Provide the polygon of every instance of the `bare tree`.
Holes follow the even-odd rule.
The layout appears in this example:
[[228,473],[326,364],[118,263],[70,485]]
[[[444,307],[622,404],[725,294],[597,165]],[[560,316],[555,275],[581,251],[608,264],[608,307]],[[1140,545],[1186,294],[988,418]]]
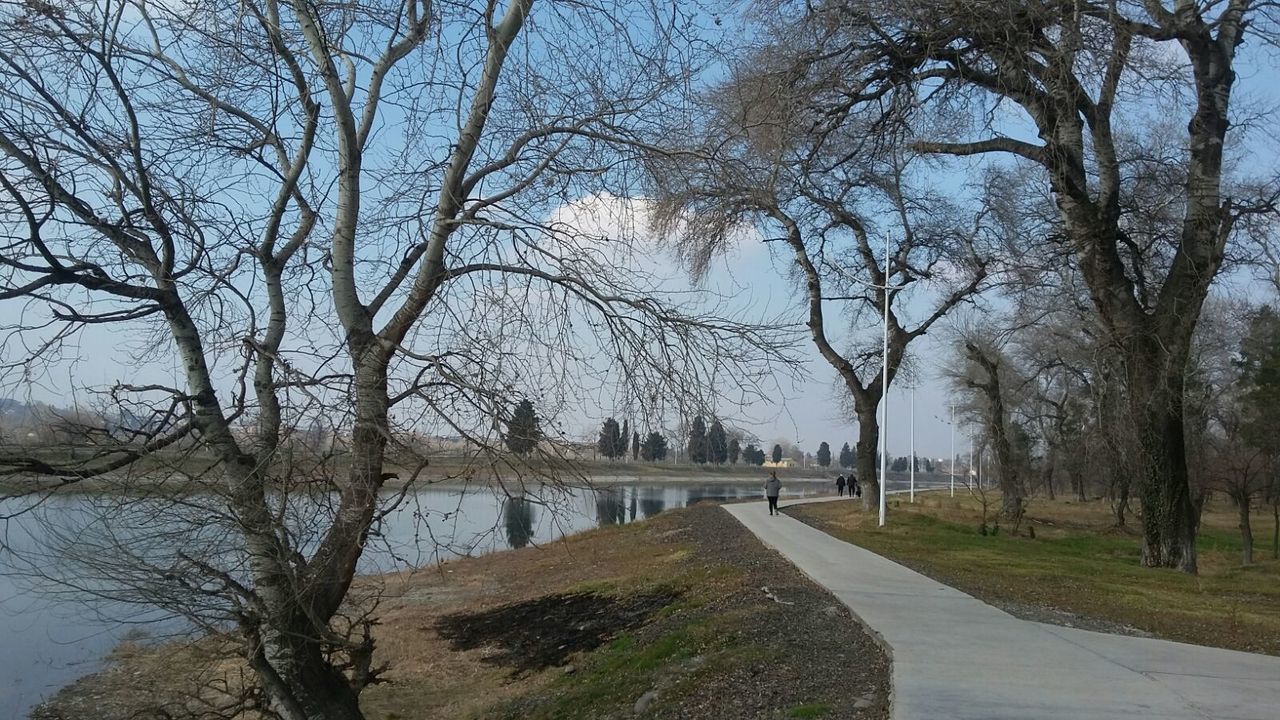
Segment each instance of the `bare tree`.
[[[1051,189],[1062,227],[1061,241],[1072,253],[1103,327],[1121,357],[1128,418],[1136,433],[1141,456],[1137,486],[1143,503],[1143,564],[1194,571],[1197,516],[1189,485],[1183,431],[1183,374],[1200,309],[1235,231],[1254,214],[1273,212],[1276,186],[1256,187],[1239,180],[1228,151],[1239,132],[1230,132],[1237,52],[1247,36],[1270,37],[1276,28],[1270,4],[1238,0],[1209,3],[1111,2],[954,2],[941,0],[910,4],[867,2],[816,4],[805,21],[825,33],[826,54],[814,74],[840,73],[848,106],[870,102],[911,116],[916,151],[957,157],[1004,155],[1038,169]],[[1034,137],[996,124],[1004,107],[1017,108],[1034,126]],[[1150,188],[1181,188],[1150,203],[1127,204]],[[1155,102],[1168,109],[1152,121],[1147,111]],[[1186,117],[1185,130],[1178,130],[1168,117]]]
[[[111,416],[134,418],[107,431],[90,458],[70,461],[25,454],[0,457],[0,472],[56,478],[30,499],[25,518],[56,488],[92,479],[135,490],[166,482],[166,493],[106,501],[92,517],[99,536],[66,536],[81,551],[72,569],[46,572],[69,589],[178,613],[202,629],[233,630],[263,711],[288,720],[359,719],[358,693],[378,677],[371,629],[377,608],[377,585],[354,584],[364,549],[433,457],[416,439],[431,429],[462,438],[470,468],[519,494],[530,464],[501,450],[513,397],[531,397],[548,417],[577,401],[574,380],[619,383],[606,368],[627,367],[626,387],[657,417],[664,398],[697,398],[725,370],[749,385],[789,341],[784,331],[753,327],[713,307],[690,309],[626,267],[633,237],[585,237],[565,211],[611,193],[624,197],[648,113],[661,113],[699,59],[688,16],[657,4],[497,3],[366,2],[326,6],[297,2],[103,3],[10,3],[0,12],[0,62],[10,80],[0,92],[0,188],[3,204],[0,299],[16,310],[5,332],[28,352],[4,359],[10,382],[76,359],[75,339],[95,326],[138,339],[133,359],[150,379],[95,389]],[[385,483],[400,474],[404,489],[388,494]]]
[[[841,90],[838,76],[808,76],[813,40],[787,24],[769,26],[763,42],[737,59],[730,79],[709,91],[694,117],[667,135],[693,139],[680,153],[655,155],[649,164],[658,204],[656,227],[675,239],[695,273],[703,272],[711,258],[750,229],[759,231],[766,243],[781,245],[785,271],[795,279],[807,306],[806,329],[822,357],[834,369],[852,401],[858,425],[857,474],[866,484],[864,508],[878,505],[877,447],[881,429],[877,416],[886,383],[893,383],[910,343],[924,336],[946,313],[971,300],[988,284],[988,253],[995,228],[986,221],[985,199],[941,192],[924,163],[909,154],[874,144],[877,130],[862,117],[831,106]],[[846,335],[828,316],[841,316],[851,331]],[[916,318],[907,307],[926,308]]]
[[1014,436],[1018,434],[1012,412],[1020,403],[1015,396],[1026,383],[1007,362],[1000,335],[989,328],[970,327],[958,341],[963,370],[953,376],[955,383],[977,395],[975,408],[981,416],[995,456],[997,483],[1001,493],[1001,517],[1012,522],[1015,534],[1025,513],[1028,491],[1025,476],[1029,460],[1026,451]]

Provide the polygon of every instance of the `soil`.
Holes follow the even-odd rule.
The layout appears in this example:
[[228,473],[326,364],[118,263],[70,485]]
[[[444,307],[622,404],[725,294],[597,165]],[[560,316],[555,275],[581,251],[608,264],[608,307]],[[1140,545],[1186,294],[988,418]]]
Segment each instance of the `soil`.
[[758,662],[736,665],[702,681],[678,702],[661,708],[652,718],[743,720],[749,718],[805,717],[793,711],[799,706],[818,705],[826,709],[809,716],[829,720],[866,720],[889,717],[890,661],[883,650],[832,594],[811,581],[781,555],[766,548],[730,515],[716,506],[695,506],[686,527],[699,555],[710,566],[728,566],[745,571],[745,591],[731,594],[705,608],[708,614],[726,616],[743,615],[752,619],[734,630],[745,640],[769,650]]
[[461,613],[444,616],[437,625],[437,632],[451,643],[452,650],[491,649],[484,657],[485,663],[513,668],[517,675],[564,664],[573,653],[593,650],[623,632],[643,625],[654,613],[670,604],[677,595],[670,593],[651,593],[615,598],[595,593],[551,594],[529,601],[475,613]]

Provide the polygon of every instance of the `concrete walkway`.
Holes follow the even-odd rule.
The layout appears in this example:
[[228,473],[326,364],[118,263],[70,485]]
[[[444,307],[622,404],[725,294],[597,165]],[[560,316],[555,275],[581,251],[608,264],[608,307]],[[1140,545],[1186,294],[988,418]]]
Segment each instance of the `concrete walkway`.
[[[892,720],[1066,720],[1150,718],[1165,720],[1280,720],[1280,658],[1165,641],[1103,634],[1021,620],[952,588],[786,516],[769,516],[765,502],[723,506],[750,530],[842,601],[884,642],[893,658]],[[784,501],[783,506],[838,498]]]

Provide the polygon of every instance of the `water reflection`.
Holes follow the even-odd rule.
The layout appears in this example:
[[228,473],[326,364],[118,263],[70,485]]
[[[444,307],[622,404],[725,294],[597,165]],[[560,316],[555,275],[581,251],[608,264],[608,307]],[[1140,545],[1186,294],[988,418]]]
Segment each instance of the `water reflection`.
[[740,494],[738,488],[728,488],[720,486],[703,486],[705,487],[690,488],[686,497],[685,506],[689,507],[703,501],[722,502],[739,499],[741,497],[751,497],[750,492],[744,495]]
[[503,517],[508,545],[512,548],[523,548],[530,544],[534,534],[535,512],[533,504],[523,497],[510,497],[503,503]]
[[640,511],[643,517],[647,519],[661,512],[665,509],[666,505],[663,495],[663,490],[659,488],[646,487],[641,492],[642,496],[639,502]]
[[601,488],[594,491],[595,497],[597,524],[601,526],[627,523],[625,499],[625,488],[611,488]]

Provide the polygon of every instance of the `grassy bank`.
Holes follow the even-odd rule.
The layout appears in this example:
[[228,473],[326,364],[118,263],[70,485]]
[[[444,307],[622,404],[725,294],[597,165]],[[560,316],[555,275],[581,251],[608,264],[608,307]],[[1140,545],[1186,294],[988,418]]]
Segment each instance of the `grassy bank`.
[[[1041,620],[1093,627],[1098,622],[1126,626],[1158,637],[1206,645],[1280,655],[1280,562],[1271,559],[1269,546],[1261,536],[1254,556],[1262,559],[1253,566],[1242,567],[1240,541],[1233,508],[1216,506],[1206,511],[1198,544],[1200,574],[1194,577],[1177,571],[1142,568],[1139,564],[1140,539],[1134,531],[1117,529],[1106,503],[1034,500],[1020,536],[980,534],[981,512],[978,500],[960,492],[953,500],[941,492],[922,495],[913,506],[902,499],[891,500],[887,527],[878,528],[875,515],[862,512],[851,503],[830,503],[795,507],[788,511],[797,518],[1017,614]],[[1259,516],[1254,532],[1269,537],[1270,521]]]
[[[365,690],[362,704],[370,720],[433,718],[536,720],[639,717],[702,720],[803,717],[860,720],[887,717],[888,660],[843,608],[719,508],[706,505],[664,513],[644,522],[592,531],[539,548],[528,548],[449,563],[434,569],[385,577],[376,661],[389,664],[384,683]],[[110,669],[68,688],[36,716],[42,720],[123,719],[148,707],[191,705],[190,689],[199,681],[207,688],[237,677],[241,669],[235,662],[206,660],[191,647],[129,648]]]

